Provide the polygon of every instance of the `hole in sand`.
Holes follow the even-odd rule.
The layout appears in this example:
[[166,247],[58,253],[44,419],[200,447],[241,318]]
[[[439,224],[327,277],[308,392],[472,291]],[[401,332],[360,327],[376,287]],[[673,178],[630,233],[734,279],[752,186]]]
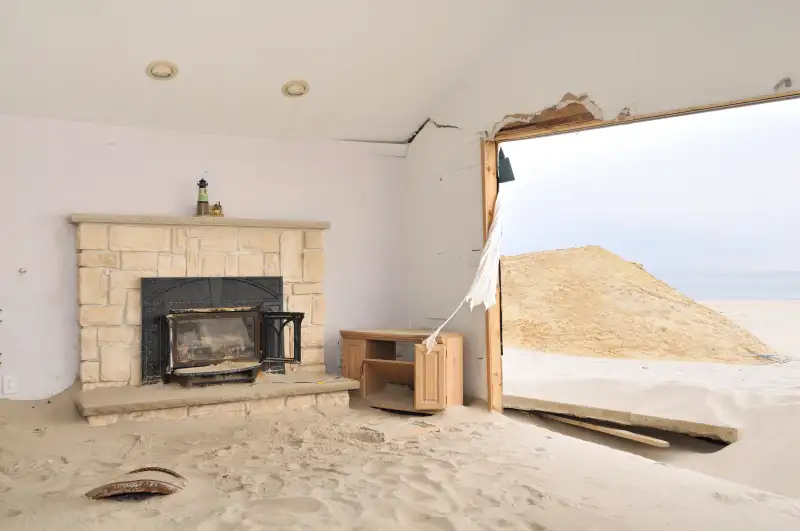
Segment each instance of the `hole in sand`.
[[109,500],[121,502],[138,502],[147,500],[153,498],[159,498],[164,496],[167,494],[147,492],[140,493],[125,493],[103,497],[98,499],[105,500]]
[[[668,463],[676,456],[687,453],[704,454],[710,454],[728,447],[728,443],[701,437],[695,437],[679,433],[651,428],[622,425],[598,420],[580,419],[574,419],[592,425],[619,429],[670,443],[668,448],[660,448],[621,438],[614,435],[599,432],[549,419],[535,413],[507,410],[506,415],[521,421],[531,423],[548,430],[572,437],[645,457],[657,461]],[[570,420],[574,417],[564,417]]]

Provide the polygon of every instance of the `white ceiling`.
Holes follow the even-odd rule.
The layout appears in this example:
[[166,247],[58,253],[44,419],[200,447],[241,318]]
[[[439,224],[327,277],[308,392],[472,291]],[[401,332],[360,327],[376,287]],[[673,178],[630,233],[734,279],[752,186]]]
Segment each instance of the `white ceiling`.
[[[292,138],[326,138],[398,141],[406,138],[417,128],[437,101],[447,97],[448,88],[479,73],[468,68],[500,48],[503,42],[530,23],[531,0],[67,0],[0,0],[0,113],[227,134]],[[145,75],[146,65],[157,58],[177,63],[181,73],[172,81],[155,81]],[[281,85],[291,79],[308,79],[310,92],[297,100],[281,95]]]

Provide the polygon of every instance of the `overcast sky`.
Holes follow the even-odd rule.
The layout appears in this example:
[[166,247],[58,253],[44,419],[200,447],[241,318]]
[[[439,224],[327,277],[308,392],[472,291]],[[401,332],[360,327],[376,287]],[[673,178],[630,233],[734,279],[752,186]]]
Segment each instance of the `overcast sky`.
[[800,270],[800,99],[626,125],[502,144],[505,154],[511,158],[517,182],[502,185],[515,187],[501,249],[504,255],[596,244],[652,269],[751,271]]

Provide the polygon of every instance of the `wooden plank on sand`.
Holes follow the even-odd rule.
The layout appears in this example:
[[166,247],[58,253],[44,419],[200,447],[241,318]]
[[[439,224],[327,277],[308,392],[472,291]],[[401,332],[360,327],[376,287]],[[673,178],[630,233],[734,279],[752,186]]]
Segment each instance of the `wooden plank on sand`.
[[567,417],[563,417],[546,413],[540,413],[538,414],[547,419],[572,425],[607,434],[656,447],[665,448],[670,447],[670,443],[660,439],[643,435],[626,430],[592,424]]
[[738,431],[735,427],[708,424],[696,422],[614,410],[590,406],[508,395],[503,395],[503,402],[504,408],[529,411],[560,414],[574,417],[606,421],[621,425],[645,427],[684,434],[696,437],[703,437],[734,444],[738,439]]

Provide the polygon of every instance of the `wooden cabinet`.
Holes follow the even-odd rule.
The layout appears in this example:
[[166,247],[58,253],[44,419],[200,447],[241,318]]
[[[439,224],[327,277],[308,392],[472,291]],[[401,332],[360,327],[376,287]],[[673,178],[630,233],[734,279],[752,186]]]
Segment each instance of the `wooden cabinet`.
[[361,339],[348,339],[342,338],[341,346],[342,348],[342,375],[350,379],[360,380],[362,371],[362,365],[365,358],[366,346],[366,341]]
[[[429,353],[422,342],[432,332],[424,330],[341,330],[342,372],[343,376],[361,381],[360,393],[367,403],[378,408],[407,411],[439,411],[450,405],[463,405],[463,340],[461,335],[450,332],[441,333],[434,348]],[[413,343],[413,359],[400,359],[397,354],[397,343]]]

